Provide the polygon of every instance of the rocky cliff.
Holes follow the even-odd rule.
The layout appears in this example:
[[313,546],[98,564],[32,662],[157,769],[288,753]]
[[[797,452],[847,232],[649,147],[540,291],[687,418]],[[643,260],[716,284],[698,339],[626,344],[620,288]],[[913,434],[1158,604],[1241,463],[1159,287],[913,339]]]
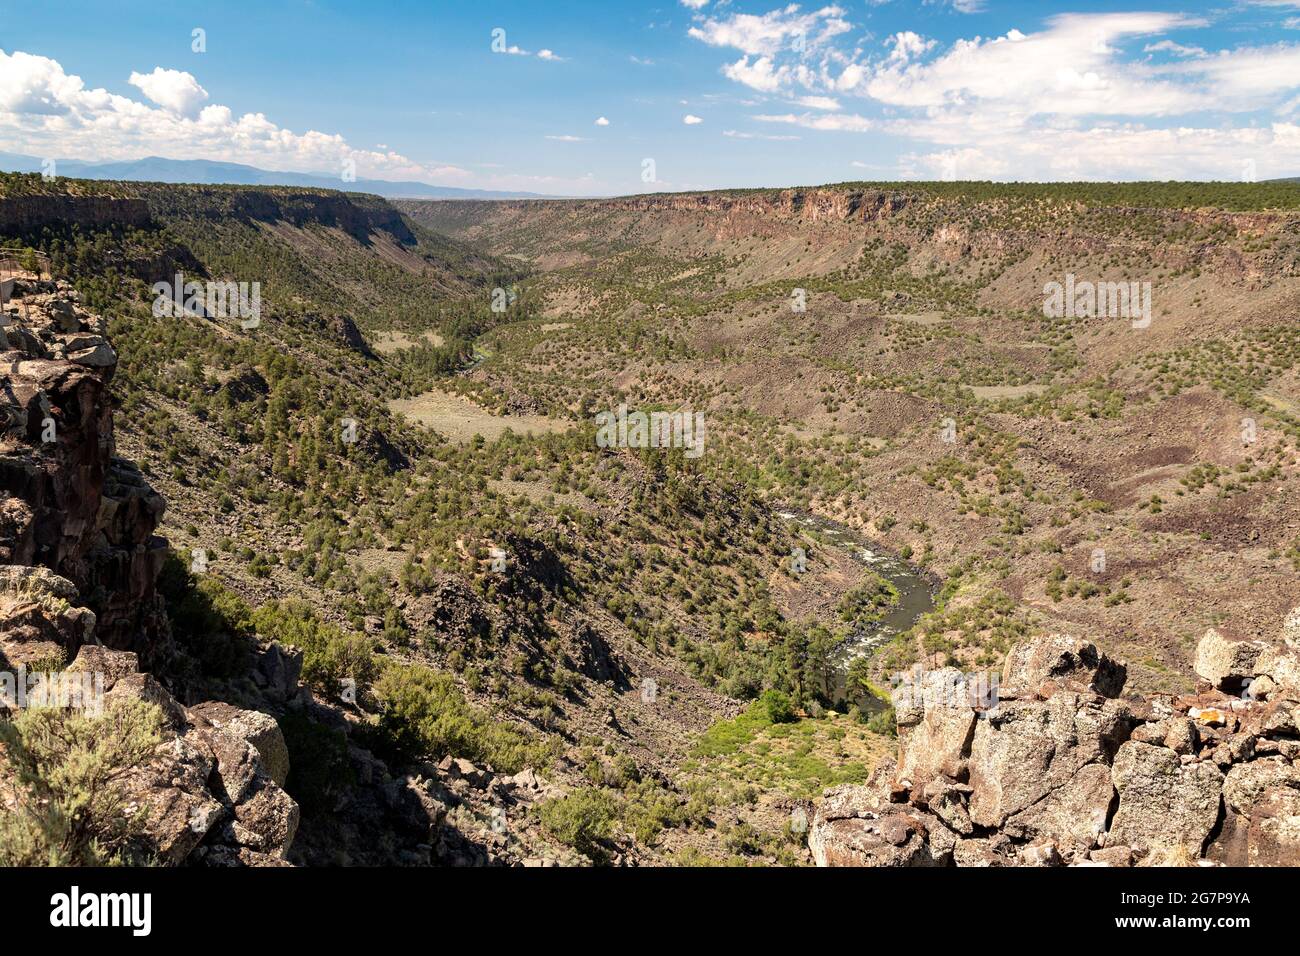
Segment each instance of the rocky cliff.
[[[117,357],[105,337],[105,322],[82,308],[75,292],[64,283],[47,282],[30,275],[19,278],[0,333],[3,414],[0,459],[0,561],[13,565],[44,567],[71,582],[95,616],[94,638],[105,646],[136,652],[149,667],[164,663],[170,652],[170,641],[155,585],[167,544],[153,533],[165,506],[132,464],[115,456],[111,398],[108,391]],[[63,651],[74,656],[80,645],[72,642]]]
[[1296,865],[1300,860],[1300,617],[1299,608],[1284,623],[1281,643],[1233,642],[1212,630],[1202,639],[1196,660],[1201,692],[1187,696],[1123,697],[1125,668],[1086,642],[1056,635],[1020,645],[1007,657],[996,701],[973,693],[969,678],[953,668],[917,674],[894,693],[899,739],[897,760],[878,768],[869,784],[830,790],[818,806],[808,837],[816,861],[821,866],[1212,865]]
[[49,226],[61,227],[74,223],[84,228],[121,227],[145,228],[150,222],[150,213],[147,205],[142,199],[101,195],[65,195],[32,195],[0,196],[0,233],[21,235]]

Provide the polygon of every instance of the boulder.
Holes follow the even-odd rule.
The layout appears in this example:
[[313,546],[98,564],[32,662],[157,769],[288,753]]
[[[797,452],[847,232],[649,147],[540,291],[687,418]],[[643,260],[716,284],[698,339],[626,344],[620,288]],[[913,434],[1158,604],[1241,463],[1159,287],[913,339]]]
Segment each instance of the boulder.
[[223,849],[232,860],[244,849],[282,858],[289,848],[298,825],[299,807],[280,786],[288,767],[288,755],[277,723],[267,715],[219,702],[208,702],[187,710],[151,675],[138,672],[136,654],[86,644],[68,670],[103,674],[106,706],[118,698],[138,698],[155,704],[163,714],[162,739],[151,761],[123,776],[119,782],[125,811],[137,821],[143,847],[166,864],[182,864],[204,852]]
[[1293,652],[1288,648],[1277,648],[1265,647],[1254,661],[1252,671],[1255,679],[1250,685],[1250,696],[1259,699],[1272,699],[1276,697],[1284,697],[1295,698],[1300,697],[1300,656]]
[[897,676],[891,694],[891,702],[894,706],[896,723],[900,733],[921,723],[928,708],[965,706],[970,704],[966,691],[966,674],[955,668],[945,668],[934,670],[924,670],[918,666],[913,670]]
[[1065,635],[1051,635],[1015,645],[1007,656],[1002,673],[1002,687],[1009,692],[1034,691],[1048,681],[1066,682],[1108,697],[1117,697],[1122,692],[1126,679],[1126,667],[1103,654],[1090,642]]
[[1265,642],[1229,639],[1211,627],[1204,635],[1198,645],[1194,669],[1196,674],[1218,689],[1230,693],[1239,693],[1247,681],[1254,676],[1256,663],[1260,656],[1269,647]]
[[1162,856],[1178,855],[1199,856],[1220,815],[1223,774],[1213,763],[1203,761],[1184,766],[1171,749],[1130,740],[1120,747],[1111,768],[1114,785],[1119,794],[1119,804],[1106,839],[1106,845],[1124,844]]
[[[947,865],[951,860],[956,841],[937,819],[929,813],[898,805],[880,805],[875,795],[862,786],[849,786],[830,791],[815,814],[809,830],[808,845],[817,866],[926,867]],[[931,846],[931,832],[939,838],[937,846]]]
[[925,806],[951,830],[958,835],[969,836],[975,831],[966,806],[966,797],[969,792],[969,787],[951,784],[939,778],[927,786],[922,795]]
[[133,673],[120,676],[114,682],[112,688],[105,693],[104,699],[106,705],[119,698],[136,698],[156,705],[162,713],[163,723],[165,727],[175,732],[183,732],[187,723],[186,711],[151,674],[141,673]]
[[139,668],[137,655],[132,652],[114,650],[96,645],[85,645],[79,651],[76,658],[66,669],[70,672],[80,672],[91,673],[102,676],[105,691],[111,691],[118,679],[136,673]]
[[289,770],[289,754],[283,734],[276,720],[267,714],[256,711],[240,709],[226,703],[213,701],[200,704],[189,709],[191,716],[201,718],[223,734],[230,735],[249,744],[257,751],[266,772],[280,787],[284,786]]
[[981,827],[1006,828],[1027,837],[1045,836],[1073,845],[1091,846],[1104,827],[1113,796],[1108,767],[1111,757],[1131,733],[1131,716],[1123,703],[1064,691],[1045,701],[1015,700],[1004,702],[976,727],[969,761],[971,794],[969,808],[972,821]]
[[1183,716],[1172,716],[1159,720],[1139,725],[1132,734],[1132,739],[1142,742],[1166,747],[1181,755],[1195,754],[1199,746],[1200,735],[1197,725],[1193,719]]
[[914,727],[900,730],[900,753],[895,779],[901,787],[918,786],[941,774],[957,780],[965,776],[965,762],[975,730],[977,717],[973,707],[932,706],[926,709],[919,723]]
[[1062,858],[1055,843],[1049,841],[1025,846],[1020,850],[1019,859],[1021,865],[1033,867],[1052,867],[1062,865]]
[[1089,860],[1103,865],[1120,868],[1132,866],[1134,861],[1131,848],[1123,845],[1117,845],[1092,850],[1089,854]]
[[1018,861],[1013,857],[1010,842],[1006,837],[999,834],[988,838],[975,838],[958,840],[953,850],[953,862],[958,867],[994,867],[1015,865]]
[[1223,797],[1225,805],[1233,811],[1247,817],[1252,817],[1254,806],[1260,801],[1267,790],[1277,787],[1287,787],[1300,789],[1300,770],[1281,758],[1256,760],[1232,766],[1225,776],[1223,786]]

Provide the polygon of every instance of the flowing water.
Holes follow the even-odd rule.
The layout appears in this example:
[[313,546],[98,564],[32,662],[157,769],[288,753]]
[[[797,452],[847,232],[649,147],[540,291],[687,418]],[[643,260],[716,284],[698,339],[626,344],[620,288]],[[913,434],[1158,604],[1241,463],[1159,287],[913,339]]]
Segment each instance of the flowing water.
[[855,560],[891,583],[898,591],[899,599],[878,621],[863,625],[842,649],[845,661],[870,653],[912,627],[922,615],[934,609],[935,586],[931,578],[918,567],[882,549],[855,530],[837,522],[819,516],[779,509],[778,515],[807,529],[832,546],[844,550]]

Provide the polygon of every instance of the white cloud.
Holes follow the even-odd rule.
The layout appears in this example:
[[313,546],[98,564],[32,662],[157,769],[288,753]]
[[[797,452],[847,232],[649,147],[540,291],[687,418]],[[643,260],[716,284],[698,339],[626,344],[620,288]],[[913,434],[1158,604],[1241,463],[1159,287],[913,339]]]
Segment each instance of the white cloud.
[[1046,30],[1031,35],[1014,30],[994,39],[958,40],[945,54],[924,63],[892,57],[865,74],[855,91],[890,106],[926,108],[998,108],[1021,115],[1172,115],[1206,106],[1207,96],[1158,76],[1155,66],[1119,62],[1110,43],[1132,37],[1154,35],[1190,22],[1178,14],[1138,13],[1133,14],[1065,15],[1053,17]]
[[888,39],[892,47],[889,57],[889,61],[897,63],[904,63],[923,55],[931,50],[937,45],[937,41],[924,38],[912,31],[904,31],[895,34]]
[[704,122],[701,117],[691,114],[686,114],[683,119],[683,123],[686,125],[697,125]]
[[723,135],[730,138],[748,140],[781,141],[796,141],[802,138],[796,135],[772,135],[744,132],[733,130],[724,130]]
[[601,127],[606,127],[610,125],[610,121],[604,116],[599,116],[595,121],[594,125]]
[[706,6],[709,0],[680,0],[682,5],[693,10],[698,10]]
[[875,121],[855,114],[761,114],[754,117],[757,121],[796,125],[804,128],[822,131],[864,132],[879,127]]
[[567,58],[559,56],[549,49],[542,49],[537,53],[537,57],[543,60],[555,62],[564,62]]
[[572,135],[562,134],[564,135],[547,135],[544,137],[548,140],[569,143],[584,142],[585,138]]
[[1108,181],[1117,180],[1164,180],[1169,178],[1239,180],[1248,161],[1252,162],[1260,180],[1295,174],[1300,144],[1300,125],[1277,122],[1268,128],[1232,129],[1191,128],[1152,129],[1137,125],[1100,126],[1090,129],[1063,129],[1027,138],[1021,135],[981,140],[978,146],[904,155],[898,174],[906,178],[927,178]]
[[853,26],[843,18],[845,11],[838,6],[830,5],[804,15],[796,3],[786,7],[761,15],[733,14],[724,19],[706,18],[688,30],[690,36],[711,46],[732,47],[748,55],[773,56],[784,49],[796,52],[807,51],[820,47],[836,36],[848,32]]
[[1167,39],[1155,43],[1146,45],[1143,49],[1144,53],[1163,52],[1168,52],[1178,56],[1189,57],[1202,57],[1208,55],[1206,50],[1200,47],[1183,45]]
[[840,102],[832,97],[813,95],[796,97],[792,102],[796,105],[803,106],[809,108],[828,111],[839,111],[841,107]]
[[[1261,178],[1296,174],[1298,160],[1285,151],[1297,143],[1295,120],[1300,113],[1300,44],[1243,45],[1215,52],[1185,41],[1182,32],[1208,27],[1208,20],[1176,13],[1143,12],[1054,15],[1033,33],[1010,28],[1002,36],[962,38],[943,46],[910,30],[891,34],[881,48],[828,42],[815,32],[816,53],[791,47],[791,25],[822,14],[805,14],[794,4],[762,16],[698,17],[690,35],[712,45],[740,48],[743,58],[722,67],[723,74],[751,89],[783,97],[803,110],[754,116],[755,120],[821,131],[868,132],[913,141],[900,170],[906,175],[948,178],[1238,178],[1244,159],[1254,160]],[[1300,0],[1276,0],[1258,5],[1300,9]],[[851,98],[860,98],[864,109],[840,108]]]
[[791,74],[791,67],[787,66],[776,68],[771,57],[765,56],[758,57],[751,65],[750,57],[746,55],[733,64],[725,65],[721,70],[728,78],[762,92],[775,92],[788,84]]
[[208,99],[208,94],[188,72],[178,71],[156,67],[151,74],[131,73],[129,83],[139,89],[153,102],[181,116],[193,119]]

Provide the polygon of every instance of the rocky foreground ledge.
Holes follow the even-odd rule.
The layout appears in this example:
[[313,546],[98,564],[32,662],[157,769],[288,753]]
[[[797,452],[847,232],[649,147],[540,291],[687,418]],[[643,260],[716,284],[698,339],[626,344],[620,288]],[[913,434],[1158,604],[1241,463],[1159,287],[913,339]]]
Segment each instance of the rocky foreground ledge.
[[1086,642],[1058,635],[1016,646],[1005,663],[998,701],[985,709],[968,703],[966,676],[953,668],[929,672],[897,698],[898,758],[879,767],[866,785],[829,789],[819,804],[809,831],[809,845],[820,866],[965,866],[1300,865],[1300,607],[1284,623],[1281,645],[1228,640],[1211,629],[1198,646],[1196,670],[1203,683],[1196,695],[1122,698],[1126,670]]

